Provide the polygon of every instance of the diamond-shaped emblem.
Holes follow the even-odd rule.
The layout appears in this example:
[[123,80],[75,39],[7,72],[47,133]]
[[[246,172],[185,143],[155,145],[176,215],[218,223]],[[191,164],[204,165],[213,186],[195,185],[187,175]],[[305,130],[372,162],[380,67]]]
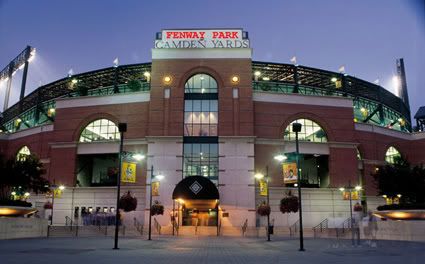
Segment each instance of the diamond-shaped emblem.
[[201,191],[203,187],[196,181],[189,187],[191,191],[195,194],[197,194]]

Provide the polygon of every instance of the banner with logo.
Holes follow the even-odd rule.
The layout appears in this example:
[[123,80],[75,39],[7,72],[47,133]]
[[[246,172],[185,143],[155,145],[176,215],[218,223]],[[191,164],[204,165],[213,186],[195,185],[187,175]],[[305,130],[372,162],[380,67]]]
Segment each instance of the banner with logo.
[[159,196],[159,192],[160,182],[158,181],[154,182],[151,183],[152,191],[152,196]]
[[136,163],[127,162],[123,161],[125,162],[122,162],[121,179],[122,182],[133,183],[137,182],[136,181]]
[[283,174],[283,180],[285,184],[288,183],[296,183],[297,181],[297,166],[295,162],[290,162],[288,163],[284,163],[282,164]]
[[258,181],[260,182],[259,183],[260,195],[263,196],[267,196],[268,190],[267,186],[267,182],[263,179],[262,179]]
[[351,194],[351,199],[354,200],[358,200],[359,198],[359,192],[357,191],[351,191],[353,192],[348,191],[344,191],[343,193],[342,191],[343,196],[343,200],[349,200],[350,198],[350,192]]

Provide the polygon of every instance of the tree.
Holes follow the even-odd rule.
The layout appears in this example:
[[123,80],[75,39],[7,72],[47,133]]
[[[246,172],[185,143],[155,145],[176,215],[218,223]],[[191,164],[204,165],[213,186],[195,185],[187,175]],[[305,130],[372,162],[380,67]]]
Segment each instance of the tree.
[[380,195],[385,195],[389,198],[392,199],[401,195],[400,199],[400,203],[408,204],[419,203],[425,203],[425,181],[425,169],[423,165],[412,167],[404,158],[396,158],[393,163],[378,167],[377,171],[373,175],[378,190]]
[[25,192],[44,193],[49,190],[49,182],[44,178],[42,176],[45,172],[42,164],[37,156],[33,155],[29,155],[22,159],[10,159],[5,161],[4,157],[0,157],[0,200],[10,200],[11,196],[11,192],[15,192],[17,196],[22,196]]

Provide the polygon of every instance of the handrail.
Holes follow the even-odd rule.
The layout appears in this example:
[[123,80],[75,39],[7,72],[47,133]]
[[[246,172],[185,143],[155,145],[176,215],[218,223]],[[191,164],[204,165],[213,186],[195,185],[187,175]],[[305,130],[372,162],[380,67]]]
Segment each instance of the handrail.
[[174,218],[172,221],[172,226],[175,231],[176,231],[177,235],[178,235],[179,230],[179,226],[177,222],[177,220],[176,222]]
[[314,233],[314,234],[315,239],[317,235],[317,231],[320,230],[320,233],[323,233],[323,230],[328,228],[328,218],[325,219],[319,223],[319,224],[312,228]]
[[198,225],[199,221],[197,220],[200,220],[196,218],[195,221],[195,236],[197,233],[198,229]]
[[247,218],[244,222],[244,224],[242,226],[242,236],[244,236],[246,232],[248,224],[248,220]]
[[141,235],[143,235],[143,226],[136,218],[135,216],[134,219],[134,225],[136,229],[140,234]]
[[290,238],[291,237],[295,236],[298,232],[299,223],[299,219],[289,227],[290,234]]
[[70,225],[70,230],[72,231],[73,224],[73,220],[68,216],[65,216],[65,226],[68,226],[68,220]]
[[336,234],[338,238],[339,236],[339,230],[343,231],[342,232],[342,234],[344,234],[346,229],[352,228],[351,227],[352,222],[350,217],[346,219],[345,219],[340,226],[336,228]]
[[154,219],[154,226],[159,235],[161,234],[161,226],[157,220],[156,219],[155,217]]

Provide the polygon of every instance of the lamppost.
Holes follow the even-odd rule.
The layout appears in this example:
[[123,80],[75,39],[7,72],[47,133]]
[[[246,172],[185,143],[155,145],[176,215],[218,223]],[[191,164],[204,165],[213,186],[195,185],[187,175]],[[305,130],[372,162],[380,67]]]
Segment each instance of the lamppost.
[[353,212],[352,203],[352,194],[353,190],[355,191],[359,191],[363,188],[362,187],[358,185],[354,187],[352,185],[351,187],[351,182],[350,180],[348,186],[339,188],[340,191],[343,192],[347,190],[349,192],[349,196],[350,220],[350,226],[352,237],[352,245],[354,245],[354,234],[353,223],[353,219],[352,210]]
[[[258,180],[261,181],[259,180],[265,179],[266,183],[266,188],[267,192],[266,194],[267,200],[267,204],[271,209],[270,205],[269,190],[269,181],[268,170],[268,166],[266,166],[266,175],[264,175],[261,173],[256,173],[254,177]],[[267,216],[267,241],[270,241],[270,216],[271,210],[270,212]]]
[[148,236],[148,240],[151,240],[151,228],[152,214],[151,209],[152,211],[152,184],[154,179],[156,179],[156,181],[161,181],[164,177],[164,176],[159,174],[159,175],[154,176],[154,169],[152,164],[151,169],[150,186],[150,194],[149,211],[149,219]]
[[117,198],[116,205],[115,226],[115,231],[114,248],[112,249],[119,249],[118,246],[119,223],[119,206],[120,192],[121,182],[122,158],[123,146],[124,138],[124,134],[127,130],[127,124],[125,123],[119,123],[118,125],[118,129],[120,133],[120,137],[119,158],[118,170],[117,179]]
[[298,134],[301,130],[302,126],[302,124],[298,123],[293,123],[292,125],[292,129],[296,136],[296,155],[297,175],[297,182],[299,205],[299,221],[300,229],[299,233],[300,237],[300,247],[299,251],[304,251],[303,231],[302,212],[302,206],[301,185],[301,175],[300,171],[299,150],[299,143]]
[[60,185],[59,186],[54,184],[50,186],[50,190],[52,190],[52,205],[50,221],[50,225],[53,225],[53,220],[54,204],[55,192],[58,190],[62,191],[66,188],[64,187],[66,186]]

